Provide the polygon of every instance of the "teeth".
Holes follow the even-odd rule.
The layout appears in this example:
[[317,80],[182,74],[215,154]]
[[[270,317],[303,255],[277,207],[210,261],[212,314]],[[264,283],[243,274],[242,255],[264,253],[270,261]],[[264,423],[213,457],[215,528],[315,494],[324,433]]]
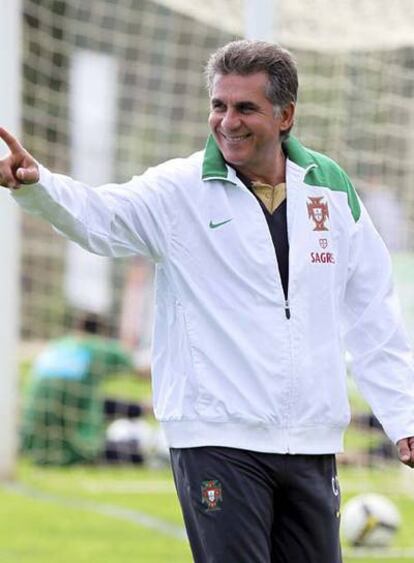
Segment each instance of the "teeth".
[[230,141],[239,141],[244,139],[248,137],[248,135],[233,137],[228,136],[224,135],[225,138]]

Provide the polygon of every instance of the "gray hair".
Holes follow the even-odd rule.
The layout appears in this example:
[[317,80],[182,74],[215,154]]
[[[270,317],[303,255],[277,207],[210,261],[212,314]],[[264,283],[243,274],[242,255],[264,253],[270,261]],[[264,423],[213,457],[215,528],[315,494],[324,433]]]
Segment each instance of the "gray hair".
[[[239,40],[230,42],[213,53],[208,60],[205,70],[208,89],[211,95],[215,75],[237,74],[246,76],[258,72],[265,72],[269,79],[265,94],[278,113],[292,102],[296,104],[298,87],[298,77],[296,63],[291,53],[278,45],[263,41],[249,40]],[[286,136],[289,131],[283,132]]]

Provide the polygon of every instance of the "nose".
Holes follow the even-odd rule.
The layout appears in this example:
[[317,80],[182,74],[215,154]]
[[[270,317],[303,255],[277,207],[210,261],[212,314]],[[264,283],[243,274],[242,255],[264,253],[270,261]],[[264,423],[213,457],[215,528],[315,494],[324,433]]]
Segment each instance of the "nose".
[[227,130],[235,130],[239,128],[241,123],[240,118],[238,114],[238,112],[231,108],[228,108],[224,115],[223,115],[221,123],[222,127]]

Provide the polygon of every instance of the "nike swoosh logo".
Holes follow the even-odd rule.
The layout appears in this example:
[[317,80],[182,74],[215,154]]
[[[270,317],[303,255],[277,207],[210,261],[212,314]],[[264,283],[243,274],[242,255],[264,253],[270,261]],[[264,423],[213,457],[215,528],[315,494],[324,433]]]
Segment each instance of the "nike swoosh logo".
[[211,221],[210,220],[209,227],[212,229],[214,229],[224,225],[225,224],[233,220],[232,219],[232,218],[229,219],[218,223],[214,223]]

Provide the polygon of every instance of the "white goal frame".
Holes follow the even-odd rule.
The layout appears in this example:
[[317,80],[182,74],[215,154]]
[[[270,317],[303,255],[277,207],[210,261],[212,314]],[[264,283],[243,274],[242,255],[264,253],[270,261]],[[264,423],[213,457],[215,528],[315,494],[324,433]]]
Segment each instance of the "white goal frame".
[[274,42],[275,38],[275,29],[277,32],[277,19],[274,14],[277,14],[277,6],[278,0],[244,0],[244,35],[246,39],[272,41]]
[[[0,408],[1,415],[0,434],[0,480],[11,479],[14,475],[17,451],[18,417],[18,363],[20,274],[19,270],[20,258],[20,242],[19,213],[17,207],[6,190],[0,189],[0,262],[1,266],[0,287]],[[15,134],[20,135],[21,90],[21,0],[2,0],[2,37],[0,43],[0,65],[3,87],[0,93],[0,124]],[[4,156],[8,151],[3,145],[0,149],[0,156]]]

